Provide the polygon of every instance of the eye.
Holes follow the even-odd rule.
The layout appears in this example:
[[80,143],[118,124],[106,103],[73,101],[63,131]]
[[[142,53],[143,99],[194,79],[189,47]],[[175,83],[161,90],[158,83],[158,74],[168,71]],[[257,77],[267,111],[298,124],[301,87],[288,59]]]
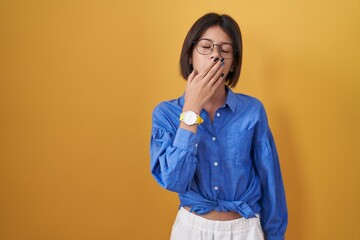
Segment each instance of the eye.
[[223,44],[221,48],[221,51],[225,53],[232,53],[233,52],[233,48],[231,44]]
[[201,43],[198,45],[202,48],[211,48],[211,45],[207,43]]
[[212,46],[212,44],[209,40],[203,39],[198,42],[198,46],[204,48],[211,48]]

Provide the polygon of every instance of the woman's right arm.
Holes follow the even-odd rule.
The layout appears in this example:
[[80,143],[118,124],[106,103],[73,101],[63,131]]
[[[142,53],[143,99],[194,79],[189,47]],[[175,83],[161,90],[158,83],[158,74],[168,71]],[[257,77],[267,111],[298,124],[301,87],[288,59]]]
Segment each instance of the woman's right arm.
[[163,127],[160,121],[166,118],[162,117],[159,108],[155,108],[153,115],[153,123],[150,148],[151,166],[151,172],[154,177],[161,186],[169,190],[180,193],[184,193],[188,190],[196,169],[197,159],[197,147],[196,147],[198,140],[196,134],[188,130],[181,128],[177,129],[175,134]]
[[[175,192],[184,193],[189,189],[191,182],[195,173],[197,162],[197,146],[198,140],[197,129],[197,125],[188,126],[182,122],[174,133],[173,128],[168,126],[167,114],[162,111],[161,106],[157,106],[153,112],[152,131],[150,150],[151,164],[151,173],[162,187]],[[225,78],[222,74],[224,64],[218,58],[214,60],[210,60],[206,67],[199,73],[194,70],[189,76],[185,94],[184,105],[182,111],[184,112],[190,110],[199,114],[205,104],[212,96],[217,88],[224,83]]]

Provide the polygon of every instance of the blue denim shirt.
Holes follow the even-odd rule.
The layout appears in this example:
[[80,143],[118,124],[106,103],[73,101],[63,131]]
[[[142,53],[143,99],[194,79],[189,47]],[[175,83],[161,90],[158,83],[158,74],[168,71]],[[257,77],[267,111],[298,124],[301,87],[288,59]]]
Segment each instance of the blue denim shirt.
[[284,239],[288,219],[285,195],[278,157],[273,137],[269,127],[265,110],[262,103],[255,98],[244,94],[237,94],[227,87],[227,99],[225,104],[216,111],[213,123],[204,108],[199,115],[205,120],[199,127],[196,134],[179,127],[179,119],[184,103],[184,95],[178,99],[160,103],[153,111],[151,144],[150,148],[151,162],[151,171],[154,177],[161,186],[179,194],[180,206],[191,206],[191,210],[199,214],[203,214],[212,210],[237,212],[246,218],[256,217],[255,214],[259,214],[266,240]]

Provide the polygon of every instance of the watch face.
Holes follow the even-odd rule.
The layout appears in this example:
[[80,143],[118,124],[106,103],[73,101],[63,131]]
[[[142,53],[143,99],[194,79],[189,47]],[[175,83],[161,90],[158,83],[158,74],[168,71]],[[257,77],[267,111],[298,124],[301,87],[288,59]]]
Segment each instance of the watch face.
[[184,122],[188,125],[192,125],[196,123],[197,117],[196,113],[195,113],[191,111],[187,111],[189,112],[185,112],[184,115]]

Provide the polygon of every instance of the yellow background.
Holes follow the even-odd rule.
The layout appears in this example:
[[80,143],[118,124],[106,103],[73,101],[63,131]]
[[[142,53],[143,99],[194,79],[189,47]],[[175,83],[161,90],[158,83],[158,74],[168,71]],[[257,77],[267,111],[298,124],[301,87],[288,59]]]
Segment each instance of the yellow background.
[[279,152],[289,208],[289,227],[286,235],[289,240],[360,239],[359,225],[360,181],[359,127],[360,119],[360,0],[279,1],[200,0],[196,1],[99,1],[37,1],[0,1],[0,240],[167,239],[177,210],[178,202],[176,195],[159,187],[149,172],[149,146],[152,108],[161,101],[177,97],[183,93],[184,85],[179,73],[178,61],[183,40],[188,30],[195,20],[209,11],[229,14],[235,18],[242,30],[244,45],[243,69],[240,81],[235,90],[257,97],[264,103]]

